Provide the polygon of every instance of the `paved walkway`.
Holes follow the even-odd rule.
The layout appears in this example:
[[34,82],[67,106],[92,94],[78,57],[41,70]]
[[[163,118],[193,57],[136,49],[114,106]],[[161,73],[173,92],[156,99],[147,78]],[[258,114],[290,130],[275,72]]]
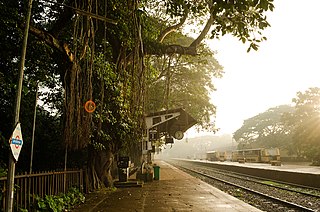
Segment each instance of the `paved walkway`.
[[115,212],[119,212],[123,211],[128,212],[134,211],[145,212],[165,212],[172,211],[221,212],[238,212],[261,211],[235,198],[184,172],[164,162],[160,161],[156,163],[160,166],[160,180],[146,183],[142,187],[124,188],[119,188],[114,192],[111,193],[106,191],[92,194],[86,203],[73,211],[80,212],[97,212],[102,211]]

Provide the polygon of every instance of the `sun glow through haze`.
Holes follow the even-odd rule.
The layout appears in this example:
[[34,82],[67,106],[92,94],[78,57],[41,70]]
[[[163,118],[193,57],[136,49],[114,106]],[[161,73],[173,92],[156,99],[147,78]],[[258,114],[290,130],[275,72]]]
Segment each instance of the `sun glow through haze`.
[[310,87],[320,87],[320,81],[319,57],[320,43],[320,27],[318,22],[320,18],[318,11],[320,7],[320,1],[316,0],[308,0],[304,1],[292,0],[275,0],[275,11],[267,16],[271,27],[263,33],[269,39],[261,44],[259,50],[248,53],[246,52],[248,45],[242,43],[231,36],[225,36],[218,40],[211,40],[207,42],[211,49],[218,51],[216,57],[220,63],[224,68],[225,76],[221,79],[215,79],[214,81],[218,90],[212,94],[212,101],[217,107],[217,114],[216,123],[221,133],[232,133],[241,127],[244,120],[263,112],[272,107],[284,104],[291,104],[291,100],[296,96],[296,92],[301,91],[303,92]]

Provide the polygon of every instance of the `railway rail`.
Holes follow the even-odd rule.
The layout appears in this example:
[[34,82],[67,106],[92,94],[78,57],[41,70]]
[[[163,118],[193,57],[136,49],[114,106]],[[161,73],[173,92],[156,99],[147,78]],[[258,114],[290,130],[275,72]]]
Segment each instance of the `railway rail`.
[[240,175],[236,173],[227,172],[220,170],[218,171],[208,167],[192,164],[185,161],[183,162],[170,161],[171,164],[191,174],[196,176],[210,184],[264,211],[307,211],[320,212],[320,193],[318,189],[315,189],[283,184],[278,183],[265,179],[262,180],[255,177]]
[[225,176],[232,177],[245,180],[249,180],[256,183],[265,185],[281,189],[298,193],[307,195],[308,196],[312,196],[319,199],[320,202],[320,189],[307,186],[300,185],[278,181],[272,180],[266,178],[262,178],[254,176],[228,171],[223,171],[214,168],[202,167],[210,171],[215,173],[224,175]]

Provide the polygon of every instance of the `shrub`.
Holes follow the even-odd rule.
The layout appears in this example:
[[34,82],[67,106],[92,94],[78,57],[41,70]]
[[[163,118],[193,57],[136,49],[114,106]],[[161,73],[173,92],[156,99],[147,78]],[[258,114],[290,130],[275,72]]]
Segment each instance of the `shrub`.
[[43,211],[58,212],[62,211],[69,210],[74,206],[78,204],[84,203],[85,199],[84,195],[76,188],[71,188],[66,194],[62,194],[55,196],[51,196],[47,195],[43,198],[36,196],[36,201],[34,206],[34,210],[37,211]]

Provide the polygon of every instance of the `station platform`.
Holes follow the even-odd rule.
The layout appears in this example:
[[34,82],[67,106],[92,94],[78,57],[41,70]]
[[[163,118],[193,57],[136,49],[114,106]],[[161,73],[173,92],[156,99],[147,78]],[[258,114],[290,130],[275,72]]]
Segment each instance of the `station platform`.
[[260,210],[231,196],[204,182],[178,169],[163,161],[156,161],[156,163],[160,168],[160,180],[155,180],[151,182],[144,183],[142,187],[119,188],[115,191],[110,193],[106,192],[93,193],[82,206],[72,210],[78,212],[98,212],[102,211],[115,212],[123,211],[127,212],[131,211],[148,212],[188,211],[205,212],[255,212]]
[[270,164],[264,163],[248,163],[250,162],[243,163],[224,161],[226,162],[222,162],[216,161],[218,162],[212,161],[208,161],[204,160],[200,162],[209,163],[220,164],[229,165],[233,165],[243,167],[260,168],[258,169],[274,170],[292,172],[302,173],[315,174],[320,174],[320,166],[310,166],[310,162],[292,163],[294,162],[284,162],[279,166],[271,166]]

